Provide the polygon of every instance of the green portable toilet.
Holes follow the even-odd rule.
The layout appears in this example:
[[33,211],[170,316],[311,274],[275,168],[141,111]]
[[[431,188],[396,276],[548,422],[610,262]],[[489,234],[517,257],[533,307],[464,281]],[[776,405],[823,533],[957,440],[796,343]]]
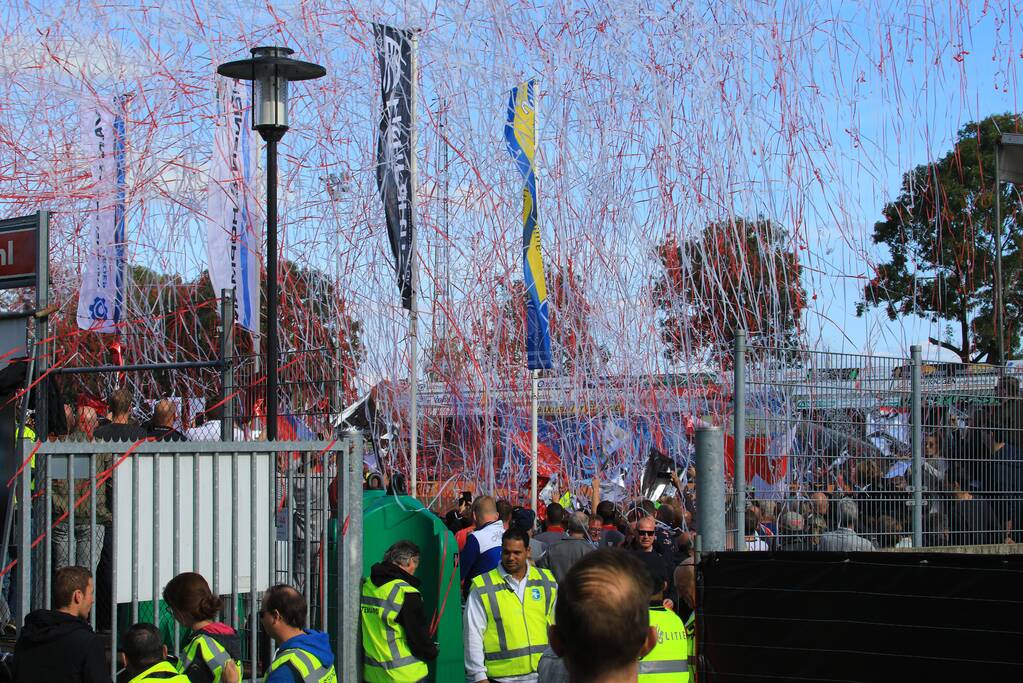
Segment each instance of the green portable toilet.
[[412,496],[379,496],[365,507],[363,514],[363,576],[368,577],[372,565],[380,561],[387,548],[398,540],[411,540],[422,550],[417,576],[421,581],[420,588],[427,618],[437,621],[436,641],[440,651],[437,661],[430,666],[430,680],[439,683],[464,679],[461,592],[457,561],[458,551],[454,536],[439,518]]
[[[368,578],[372,565],[380,561],[385,551],[398,540],[413,541],[421,550],[420,564],[416,575],[421,581],[420,589],[427,619],[438,622],[434,639],[439,645],[439,658],[430,665],[429,682],[442,683],[464,680],[461,592],[457,561],[458,551],[454,536],[437,516],[424,508],[420,502],[410,496],[383,495],[381,491],[365,491],[363,501],[363,577]],[[335,593],[337,522],[331,519],[330,538],[332,547],[329,555],[330,593]],[[336,595],[329,595],[330,624],[336,623]]]

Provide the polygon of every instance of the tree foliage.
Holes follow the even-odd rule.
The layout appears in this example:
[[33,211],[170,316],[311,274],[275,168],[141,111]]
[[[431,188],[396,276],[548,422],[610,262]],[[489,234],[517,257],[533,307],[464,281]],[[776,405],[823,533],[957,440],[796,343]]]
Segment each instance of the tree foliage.
[[[56,365],[80,366],[118,364],[114,345],[119,345],[123,363],[154,363],[215,360],[220,357],[221,307],[206,270],[188,282],[176,274],[164,274],[140,265],[128,266],[127,301],[120,335],[103,335],[78,329],[75,314],[78,302],[69,300],[51,320],[51,335],[55,341],[54,357]],[[342,403],[354,398],[356,373],[364,354],[361,323],[347,313],[347,304],[335,282],[322,272],[285,260],[279,266],[281,277],[278,330],[281,354],[281,387],[293,410],[329,412],[333,396],[343,396]],[[132,373],[125,381],[145,397],[176,396],[210,399],[220,395],[220,377],[216,369],[192,369],[188,370]],[[255,400],[263,398],[262,370],[255,370],[256,340],[244,329],[236,326],[234,351],[242,414],[251,414]],[[64,384],[69,397],[82,393],[101,398],[119,382],[116,376],[76,375]],[[265,280],[260,312],[261,330],[265,335],[267,313]],[[258,350],[265,353],[265,343]]]
[[[954,148],[936,161],[917,166],[903,176],[898,197],[882,208],[883,219],[874,225],[873,242],[887,248],[888,260],[877,265],[874,277],[865,285],[857,311],[859,316],[872,307],[882,308],[892,320],[915,313],[936,322],[947,321],[959,328],[955,332],[930,341],[958,354],[964,363],[982,358],[999,363],[995,331],[993,291],[995,252],[995,149],[999,133],[1020,130],[1020,116],[1004,114],[968,124],[958,131]],[[1006,315],[1004,328],[1007,350],[1018,348],[1023,299],[1018,287],[1021,274],[1020,247],[1023,235],[1018,194],[1014,187],[1003,184],[1003,275]]]
[[[474,371],[481,358],[505,359],[493,368],[501,378],[511,379],[526,369],[526,290],[522,278],[496,278],[491,289],[495,304],[484,309],[480,317],[469,322],[466,337],[452,336],[436,339],[429,352],[427,370],[432,380],[460,377],[462,373]],[[594,311],[581,278],[576,274],[571,259],[566,263],[549,265],[546,274],[553,374],[564,374],[584,370],[598,372],[607,363],[609,353],[599,342],[594,327]],[[483,355],[472,356],[470,349],[483,350]]]
[[801,282],[801,267],[786,229],[773,221],[759,216],[756,220],[737,218],[709,223],[700,233],[680,243],[671,236],[656,249],[661,271],[653,284],[653,303],[661,311],[660,330],[668,358],[675,360],[708,351],[729,354],[737,330],[745,330],[751,343],[791,346],[796,344],[801,314],[806,305],[806,294]]
[[607,349],[599,343],[594,327],[594,312],[581,279],[574,271],[573,261],[570,257],[564,267],[555,267],[548,277],[548,291],[553,369],[565,373],[585,371],[591,374],[600,373],[610,357]]

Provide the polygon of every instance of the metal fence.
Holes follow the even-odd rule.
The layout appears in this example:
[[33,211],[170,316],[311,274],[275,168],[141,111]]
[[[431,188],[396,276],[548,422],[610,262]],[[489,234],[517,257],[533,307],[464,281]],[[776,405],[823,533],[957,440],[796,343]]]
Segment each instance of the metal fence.
[[17,561],[5,563],[14,580],[5,595],[19,628],[29,610],[51,607],[50,587],[55,570],[73,564],[89,567],[95,576],[96,605],[91,615],[92,626],[109,635],[112,654],[117,652],[118,637],[132,624],[144,620],[160,626],[170,651],[179,652],[183,630],[161,598],[164,585],[176,574],[189,570],[202,574],[225,605],[219,618],[242,635],[245,680],[257,680],[270,662],[270,644],[259,628],[258,610],[263,590],[277,583],[292,584],[308,598],[308,626],[330,632],[335,644],[339,676],[356,673],[358,607],[362,538],[362,439],[339,442],[283,442],[205,443],[183,442],[49,442],[39,446],[32,459],[27,451],[17,483],[17,522],[13,546]]
[[735,408],[731,434],[735,448],[733,490],[745,491],[745,495],[731,498],[731,548],[864,550],[981,545],[1023,541],[1023,403],[1017,366],[924,362],[915,346],[910,358],[868,356],[746,345],[740,336],[735,347]]

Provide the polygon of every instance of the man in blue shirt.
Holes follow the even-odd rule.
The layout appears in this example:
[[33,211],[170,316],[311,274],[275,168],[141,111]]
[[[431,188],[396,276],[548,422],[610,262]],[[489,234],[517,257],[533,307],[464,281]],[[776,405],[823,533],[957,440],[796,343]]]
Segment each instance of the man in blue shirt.
[[505,529],[499,517],[495,500],[489,496],[480,496],[473,503],[473,512],[476,528],[468,537],[460,556],[460,574],[463,590],[463,598],[467,593],[472,579],[497,567],[500,562],[502,537]]
[[264,683],[293,683],[297,681],[308,681],[314,683],[337,683],[333,654],[328,635],[323,632],[306,629],[306,601],[298,591],[287,585],[277,585],[268,589],[263,596],[260,618],[264,631],[279,645],[266,677]]

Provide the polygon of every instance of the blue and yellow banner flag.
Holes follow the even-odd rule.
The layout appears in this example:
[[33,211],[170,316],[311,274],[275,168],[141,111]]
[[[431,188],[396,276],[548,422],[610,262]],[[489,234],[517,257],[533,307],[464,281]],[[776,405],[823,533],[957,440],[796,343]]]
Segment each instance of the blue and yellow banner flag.
[[548,303],[541,252],[541,245],[537,206],[538,202],[535,171],[535,122],[536,84],[533,79],[512,89],[509,99],[505,136],[508,149],[525,181],[523,195],[523,248],[524,280],[527,292],[527,358],[529,370],[552,368],[550,342]]

